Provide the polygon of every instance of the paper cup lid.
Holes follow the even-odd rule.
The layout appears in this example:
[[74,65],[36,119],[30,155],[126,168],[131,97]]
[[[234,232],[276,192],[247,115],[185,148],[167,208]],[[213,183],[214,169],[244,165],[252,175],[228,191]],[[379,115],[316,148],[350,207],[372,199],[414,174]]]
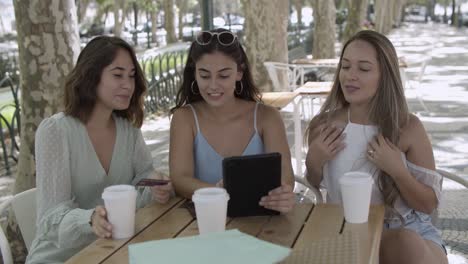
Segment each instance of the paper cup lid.
[[122,184],[124,185],[113,185],[105,188],[102,194],[102,199],[111,199],[121,197],[122,192],[123,193],[132,192],[136,192],[136,190],[134,186],[132,185],[126,185]]
[[345,185],[362,184],[366,184],[370,182],[373,183],[373,179],[371,175],[369,173],[357,171],[351,171],[353,172],[348,172],[343,175],[339,180],[340,184]]
[[225,200],[229,200],[229,196],[225,189],[224,188],[214,187],[208,187],[206,188],[201,188],[195,191],[192,197],[192,201],[195,202],[215,202],[221,200],[219,199]]

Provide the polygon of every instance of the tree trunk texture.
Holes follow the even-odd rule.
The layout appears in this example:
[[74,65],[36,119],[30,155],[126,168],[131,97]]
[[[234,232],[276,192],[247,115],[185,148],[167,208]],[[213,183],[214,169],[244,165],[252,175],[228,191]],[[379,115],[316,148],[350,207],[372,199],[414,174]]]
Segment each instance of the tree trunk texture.
[[175,33],[174,16],[174,0],[164,0],[163,3],[164,7],[165,21],[165,28],[167,33],[166,38],[167,45],[168,44],[173,43],[177,41]]
[[387,34],[391,29],[392,26],[393,6],[394,3],[389,1],[383,0],[375,0],[375,14],[376,20],[375,27],[376,31],[383,34]]
[[123,24],[125,20],[126,14],[126,4],[124,0],[114,0],[113,10],[114,12],[114,35],[120,37],[122,32]]
[[297,22],[299,29],[302,25],[302,8],[304,5],[304,0],[293,0],[293,4],[295,9],[296,9],[297,15]]
[[6,32],[2,17],[0,17],[0,35],[6,34]]
[[451,24],[452,26],[456,26],[455,21],[457,20],[456,17],[456,0],[452,0],[452,9],[451,20]]
[[443,18],[443,22],[446,23],[448,22],[447,12],[448,4],[448,0],[444,0],[444,11]]
[[[64,85],[65,78],[72,69],[80,50],[76,10],[74,0],[14,0],[14,5],[17,27],[20,68],[21,112],[21,139],[18,169],[13,193],[18,193],[31,188],[35,186],[34,140],[36,131],[39,124],[43,119],[63,109]],[[19,237],[16,241],[14,233],[18,234],[17,224],[13,224],[8,226],[8,236],[18,243]],[[17,255],[15,259],[20,261],[25,256]],[[9,223],[13,222],[13,217],[9,217]],[[15,249],[14,243],[13,254],[18,253]]]
[[361,23],[365,21],[367,18],[367,14],[369,2],[368,0],[361,0],[360,11],[360,19]]
[[402,21],[402,16],[403,8],[406,3],[406,0],[395,0],[393,10],[393,24],[397,26],[400,26]]
[[[273,89],[269,76],[263,64],[266,61],[270,61],[287,63],[288,59],[287,34],[287,29],[289,10],[288,1],[280,0],[242,0],[242,5],[245,16],[244,30],[245,34],[245,42],[246,52],[250,63],[254,81],[257,86],[263,91],[272,91]],[[279,77],[281,85],[287,88],[287,75],[281,74]]]
[[342,40],[343,44],[345,42],[355,34],[359,31],[361,30],[362,16],[363,5],[367,5],[367,1],[365,0],[355,0],[347,3],[349,4],[348,8],[348,12],[347,23],[344,32]]
[[152,43],[157,43],[158,45],[157,30],[157,11],[158,10],[154,9],[150,11],[151,23],[151,39]]
[[81,23],[86,14],[86,12],[90,2],[89,0],[79,0],[81,1],[77,1],[78,15],[78,23]]
[[188,0],[176,0],[176,4],[179,10],[178,19],[178,37],[181,41],[183,38],[183,17],[187,14],[188,4]]
[[312,0],[313,6],[314,26],[313,35],[314,33],[313,41],[313,45],[312,54],[314,59],[335,58],[335,50],[334,46],[336,39],[336,27],[335,23],[336,17],[336,10],[334,1],[324,0]]

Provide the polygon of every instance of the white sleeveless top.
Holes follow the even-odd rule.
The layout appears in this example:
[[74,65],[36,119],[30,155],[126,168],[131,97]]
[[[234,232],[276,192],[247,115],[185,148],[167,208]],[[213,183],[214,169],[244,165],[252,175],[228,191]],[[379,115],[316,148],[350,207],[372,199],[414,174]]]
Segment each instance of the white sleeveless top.
[[[378,187],[378,176],[381,172],[372,162],[367,159],[367,148],[368,144],[379,131],[377,126],[369,125],[363,125],[350,122],[349,108],[348,110],[348,123],[344,129],[345,137],[344,142],[347,146],[341,151],[331,160],[324,165],[322,184],[327,190],[327,203],[342,203],[341,193],[339,184],[339,180],[347,171],[361,171],[370,173],[373,177],[374,181],[371,197],[371,204],[383,204],[383,197]],[[418,166],[406,160],[406,156],[402,152],[402,158],[411,174],[420,182],[429,186],[434,190],[438,201],[440,201],[440,197],[442,184],[442,176],[435,171]],[[413,210],[406,203],[400,196],[395,203],[395,209],[404,217]]]

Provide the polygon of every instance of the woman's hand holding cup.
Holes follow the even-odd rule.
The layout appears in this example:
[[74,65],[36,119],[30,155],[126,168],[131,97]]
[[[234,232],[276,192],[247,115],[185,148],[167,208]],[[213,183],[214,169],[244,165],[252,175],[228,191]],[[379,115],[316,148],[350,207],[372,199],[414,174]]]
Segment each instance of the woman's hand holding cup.
[[105,207],[98,205],[95,209],[91,217],[91,219],[90,223],[94,233],[99,237],[102,238],[111,238],[112,236],[112,226],[107,220],[107,212],[105,208]]

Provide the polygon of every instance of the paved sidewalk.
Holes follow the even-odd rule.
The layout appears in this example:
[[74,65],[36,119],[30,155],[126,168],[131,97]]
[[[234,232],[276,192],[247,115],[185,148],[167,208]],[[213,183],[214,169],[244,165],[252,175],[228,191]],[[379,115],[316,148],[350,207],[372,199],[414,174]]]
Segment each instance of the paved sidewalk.
[[[397,50],[399,54],[407,56],[410,66],[407,70],[408,79],[415,80],[420,69],[417,64],[412,63],[413,58],[416,62],[423,54],[429,54],[433,57],[429,62],[421,84],[415,88],[406,91],[411,111],[416,112],[423,122],[432,140],[436,162],[437,166],[464,177],[468,180],[468,114],[468,40],[468,31],[464,29],[455,29],[449,26],[436,24],[430,25],[419,24],[411,25],[393,31],[389,36],[398,45]],[[468,190],[453,182],[446,180],[444,184],[444,196],[441,206],[438,225],[442,230],[444,239],[448,245],[450,263],[468,263]],[[158,117],[151,120],[146,121],[143,127],[144,135],[152,154],[155,158],[154,163],[155,167],[168,173],[168,157],[169,129],[170,121],[168,117]],[[292,107],[287,107],[282,112],[287,129],[289,143],[293,156],[294,131],[292,116]],[[423,100],[425,107],[430,111],[426,112],[419,99]],[[307,121],[303,120],[302,128],[306,129]],[[397,40],[407,40],[402,42]]]
[[[468,60],[468,31],[466,27],[459,29],[440,24],[422,25],[418,24],[396,30],[390,37],[394,40],[408,39],[413,41],[413,46],[397,48],[401,53],[406,52],[416,58],[430,54],[432,58],[428,64],[420,85],[406,91],[411,110],[417,112],[431,138],[437,167],[447,170],[468,179]],[[444,180],[443,191],[443,196],[439,210],[439,218],[436,222],[449,251],[449,263],[468,263],[468,190],[449,180]],[[416,79],[419,68],[408,69],[410,78]]]

